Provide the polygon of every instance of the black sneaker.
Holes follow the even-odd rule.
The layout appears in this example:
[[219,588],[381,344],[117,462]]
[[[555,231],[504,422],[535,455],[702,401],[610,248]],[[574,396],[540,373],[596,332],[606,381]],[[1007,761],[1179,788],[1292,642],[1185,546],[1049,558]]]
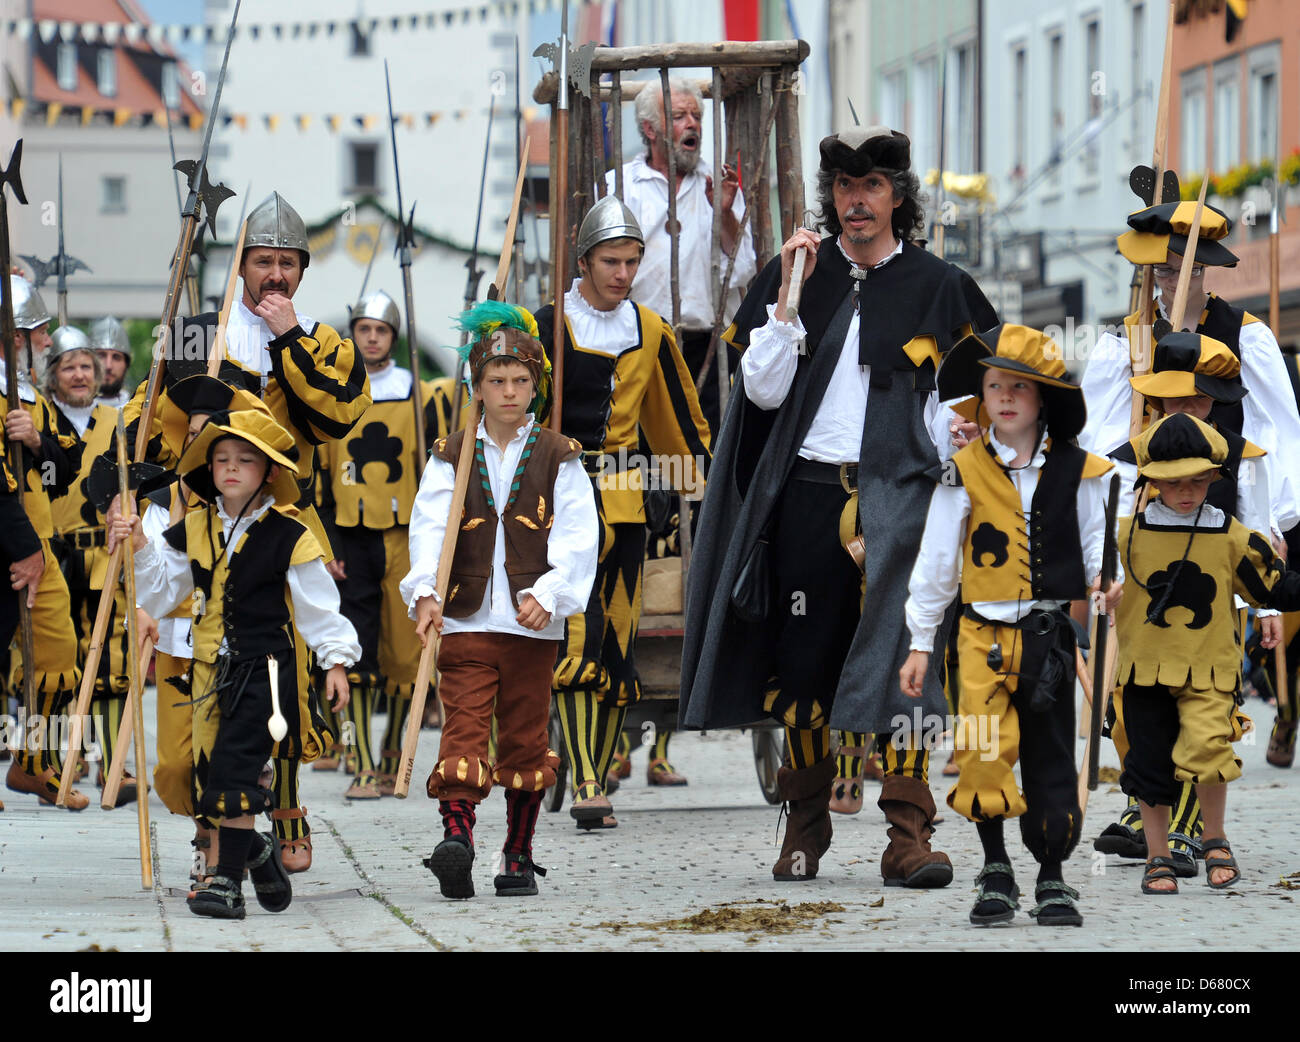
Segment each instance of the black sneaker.
[[533,863],[528,855],[507,854],[505,858],[503,871],[493,878],[497,896],[532,896],[538,893],[534,873],[545,877],[547,870]]
[[474,858],[473,848],[459,839],[450,838],[441,841],[424,863],[438,879],[442,896],[458,900],[471,898],[475,895],[471,871]]
[[206,884],[200,884],[192,891],[187,899],[188,906],[194,914],[213,918],[243,920],[246,913],[240,882],[217,874]]
[[288,908],[292,900],[292,890],[290,878],[282,863],[279,846],[270,832],[259,835],[263,847],[255,854],[251,854],[246,864],[246,868],[253,882],[257,901],[267,911],[277,913]]

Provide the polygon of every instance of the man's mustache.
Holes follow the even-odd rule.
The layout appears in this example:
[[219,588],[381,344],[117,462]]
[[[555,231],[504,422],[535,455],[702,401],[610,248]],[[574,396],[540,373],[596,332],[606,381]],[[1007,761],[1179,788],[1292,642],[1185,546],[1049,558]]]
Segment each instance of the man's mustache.
[[845,218],[857,218],[874,219],[874,214],[865,207],[859,207],[855,206],[845,213]]

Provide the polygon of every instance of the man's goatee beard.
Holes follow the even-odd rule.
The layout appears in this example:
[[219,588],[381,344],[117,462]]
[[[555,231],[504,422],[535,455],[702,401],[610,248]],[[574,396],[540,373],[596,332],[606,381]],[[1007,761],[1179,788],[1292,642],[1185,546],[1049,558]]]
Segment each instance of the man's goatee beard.
[[698,150],[687,150],[675,146],[673,152],[677,174],[694,172],[698,164],[700,156]]
[[101,386],[99,393],[99,397],[111,398],[119,394],[122,389],[124,378],[114,383],[106,383]]

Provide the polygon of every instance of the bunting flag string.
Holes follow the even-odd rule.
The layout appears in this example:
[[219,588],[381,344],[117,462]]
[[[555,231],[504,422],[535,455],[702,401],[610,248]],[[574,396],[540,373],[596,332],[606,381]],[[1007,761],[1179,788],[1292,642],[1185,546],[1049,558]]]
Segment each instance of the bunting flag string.
[[[341,32],[355,31],[368,36],[381,32],[396,34],[409,32],[438,30],[487,20],[493,16],[508,18],[560,9],[561,0],[495,0],[491,2],[435,11],[422,11],[396,15],[240,24],[234,29],[235,39],[246,37],[253,40],[313,40],[319,37],[330,38]],[[66,43],[78,39],[87,44],[104,43],[112,47],[122,42],[129,46],[193,43],[224,45],[227,31],[222,25],[183,23],[130,23],[25,18],[0,19],[0,33],[26,40],[35,36],[47,45],[57,38]],[[603,0],[574,0],[579,7],[600,6]]]
[[[162,109],[136,110],[125,107],[108,108],[39,101],[19,96],[0,103],[6,113],[18,121],[25,116],[51,127],[60,121],[79,123],[83,127],[98,123],[116,128],[166,127],[168,118]],[[382,113],[227,112],[223,109],[218,119],[218,129],[233,126],[244,132],[252,125],[273,134],[290,130],[306,132],[319,121],[333,134],[357,130],[367,133],[383,132],[383,124],[387,117]],[[394,121],[406,130],[431,129],[445,119],[458,123],[473,115],[472,109],[464,109],[396,113]],[[182,117],[172,113],[173,126],[186,126],[192,131],[201,131],[206,116],[200,113]],[[535,119],[538,109],[531,105],[521,113],[526,122]]]

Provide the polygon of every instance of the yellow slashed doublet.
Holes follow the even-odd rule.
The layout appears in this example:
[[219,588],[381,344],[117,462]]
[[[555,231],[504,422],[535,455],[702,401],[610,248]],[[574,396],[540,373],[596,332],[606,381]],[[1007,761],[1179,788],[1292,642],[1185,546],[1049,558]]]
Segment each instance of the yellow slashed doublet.
[[[288,568],[321,557],[321,547],[303,524],[275,509],[269,509],[242,533],[227,563],[221,518],[214,506],[192,512],[165,532],[166,543],[189,557],[194,581],[193,667],[191,689],[194,697],[193,742],[198,813],[212,819],[263,810],[266,804],[264,792],[246,787],[223,787],[231,776],[246,777],[251,761],[253,779],[273,749],[265,723],[270,713],[265,656],[273,653],[279,662],[281,683],[280,708],[288,723],[288,734],[273,750],[280,757],[301,758],[310,739],[311,718],[307,706],[307,662],[295,629],[287,579]],[[234,726],[223,724],[225,720],[243,720]]]
[[1240,778],[1241,764],[1230,743],[1241,738],[1235,700],[1240,688],[1242,654],[1233,594],[1259,608],[1281,575],[1281,566],[1266,538],[1229,517],[1217,528],[1149,525],[1145,512],[1119,522],[1119,545],[1126,574],[1125,591],[1116,616],[1120,643],[1118,683],[1123,689],[1123,723],[1130,746],[1120,783],[1125,792],[1152,805],[1173,805],[1182,782],[1218,784]]

